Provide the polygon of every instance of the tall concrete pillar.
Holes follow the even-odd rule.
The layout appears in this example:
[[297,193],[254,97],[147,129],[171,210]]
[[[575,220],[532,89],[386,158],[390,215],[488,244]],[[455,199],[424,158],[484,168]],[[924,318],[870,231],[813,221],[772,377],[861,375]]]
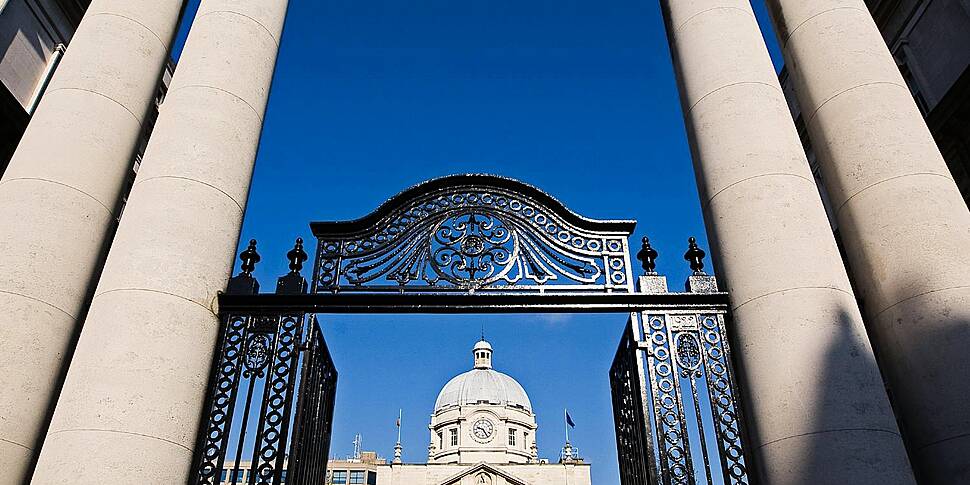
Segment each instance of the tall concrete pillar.
[[217,333],[216,295],[227,283],[243,215],[287,6],[287,0],[206,0],[201,3],[101,277],[32,481],[34,485],[124,483],[135,479],[140,483],[166,485],[187,482]]
[[182,1],[134,0],[95,0],[89,7],[66,54],[0,182],[0,307],[3,312],[0,334],[0,484],[24,484],[48,420],[51,405],[58,392],[65,357],[70,354],[76,335],[78,321],[93,290],[113,225],[118,203],[142,130],[142,122],[151,107],[179,20]]
[[892,391],[918,476],[930,483],[970,483],[970,265],[970,213],[901,75],[863,0],[768,0],[785,57],[834,210],[852,273],[862,297],[870,331]]
[[748,444],[760,482],[770,484],[852,483],[881,485],[914,483],[901,439],[865,331],[859,311],[810,170],[756,20],[748,0],[661,0],[684,112],[703,209],[719,275],[732,300],[735,322],[732,331],[750,437]]

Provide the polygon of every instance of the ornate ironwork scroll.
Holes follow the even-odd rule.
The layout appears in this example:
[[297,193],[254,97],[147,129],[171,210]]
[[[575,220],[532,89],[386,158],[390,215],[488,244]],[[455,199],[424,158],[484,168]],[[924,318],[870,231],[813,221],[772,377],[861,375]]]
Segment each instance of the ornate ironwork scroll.
[[[733,485],[748,484],[747,464],[743,449],[741,422],[725,326],[725,311],[681,310],[658,312],[644,311],[632,315],[611,370],[614,398],[614,410],[622,474],[626,469],[633,478],[623,484],[659,483],[666,485],[693,485],[721,483]],[[645,382],[650,392],[639,392],[634,385]],[[640,481],[644,468],[650,471],[651,481]],[[637,454],[636,449],[649,444],[649,451]]]
[[549,195],[521,182],[488,175],[458,175],[433,180],[408,189],[388,201],[370,215],[355,221],[310,224],[318,244],[312,292],[347,292],[530,291],[570,291],[633,292],[628,239],[635,225],[634,221],[595,221],[578,216]]
[[275,337],[276,345],[271,359],[264,360],[264,365],[268,364],[267,373],[259,416],[259,420],[250,471],[250,484],[272,484],[276,471],[285,469],[283,462],[285,455],[295,383],[297,375],[296,369],[299,356],[298,349],[302,341],[303,315],[286,315],[279,318]]

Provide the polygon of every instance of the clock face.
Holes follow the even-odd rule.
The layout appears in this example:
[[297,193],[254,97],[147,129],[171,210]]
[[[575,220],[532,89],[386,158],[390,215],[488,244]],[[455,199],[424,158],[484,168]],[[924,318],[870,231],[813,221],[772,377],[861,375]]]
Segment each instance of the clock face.
[[487,441],[492,437],[494,429],[492,422],[485,418],[480,418],[472,424],[472,436],[478,440],[483,441]]

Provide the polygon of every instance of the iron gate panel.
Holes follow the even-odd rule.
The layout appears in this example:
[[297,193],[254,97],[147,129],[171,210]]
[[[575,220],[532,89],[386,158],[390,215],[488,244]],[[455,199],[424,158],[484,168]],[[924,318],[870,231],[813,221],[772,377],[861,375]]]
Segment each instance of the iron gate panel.
[[622,485],[648,485],[656,482],[656,464],[653,451],[656,447],[651,428],[648,394],[644,377],[643,361],[637,358],[639,351],[639,340],[634,336],[632,320],[627,324],[617,352],[610,370],[610,380],[612,395],[615,429],[620,476]]
[[[750,483],[743,441],[742,419],[725,326],[726,311],[713,309],[709,311],[644,311],[632,314],[611,369],[611,379],[614,395],[614,409],[622,475],[632,477],[623,484],[697,485],[718,483],[741,485]],[[645,446],[649,447],[649,453],[637,453]]]
[[320,485],[325,481],[334,407],[336,372],[327,346],[319,327],[311,324],[301,375],[301,384],[295,421],[292,451],[289,457],[288,476],[290,485]]
[[[220,485],[226,482],[256,485],[306,484],[317,483],[326,467],[337,373],[318,323],[314,316],[299,310],[272,312],[235,311],[223,309],[222,326],[205,406],[192,482],[198,485]],[[253,298],[260,286],[251,273],[260,258],[253,242],[240,256],[243,261],[241,274],[230,280],[229,293]],[[295,248],[289,254],[291,273],[279,278],[276,295],[306,293],[307,283],[298,272],[307,258],[299,239]],[[235,457],[230,466],[226,461],[231,451]],[[244,462],[244,453],[250,445],[249,460]],[[256,420],[255,430],[250,429],[253,416]],[[288,439],[291,428],[294,432],[292,440]]]

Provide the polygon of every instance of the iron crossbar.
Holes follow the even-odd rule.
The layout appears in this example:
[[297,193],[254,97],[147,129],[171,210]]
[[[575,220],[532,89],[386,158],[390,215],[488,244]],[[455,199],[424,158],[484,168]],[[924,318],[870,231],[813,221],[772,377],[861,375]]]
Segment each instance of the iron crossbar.
[[446,293],[424,294],[402,293],[317,293],[313,294],[269,294],[247,295],[221,294],[218,299],[220,311],[228,313],[270,313],[287,312],[349,314],[360,313],[424,313],[428,314],[515,313],[621,313],[651,310],[661,311],[665,309],[728,310],[728,293],[675,293],[657,294],[635,293],[598,294],[578,293]]

